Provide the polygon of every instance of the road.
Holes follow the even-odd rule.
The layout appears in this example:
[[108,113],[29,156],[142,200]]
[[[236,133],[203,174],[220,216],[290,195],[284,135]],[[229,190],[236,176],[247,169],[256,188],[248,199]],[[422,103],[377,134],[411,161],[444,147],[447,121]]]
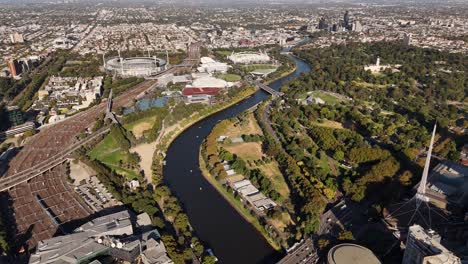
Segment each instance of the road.
[[301,263],[306,264],[313,264],[317,263],[319,258],[314,248],[313,241],[310,239],[306,239],[305,241],[292,251],[289,252],[284,258],[280,260],[277,264],[297,264]]

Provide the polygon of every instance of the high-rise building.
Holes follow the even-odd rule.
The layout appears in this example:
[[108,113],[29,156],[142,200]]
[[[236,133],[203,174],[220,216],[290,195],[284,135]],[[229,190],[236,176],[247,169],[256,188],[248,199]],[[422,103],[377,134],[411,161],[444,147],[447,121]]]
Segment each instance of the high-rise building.
[[403,39],[403,44],[406,46],[410,46],[412,41],[412,34],[410,33],[405,33]]
[[350,27],[350,22],[349,24],[350,20],[349,11],[346,11],[344,15],[343,22],[343,26],[348,29],[349,25]]
[[357,20],[353,22],[352,25],[351,30],[357,32],[361,32],[363,30],[362,23],[361,25],[360,21],[357,21]]
[[10,39],[11,43],[15,44],[16,43],[24,43],[24,38],[22,34],[16,32],[12,34],[10,34]]
[[318,29],[323,30],[328,30],[328,24],[324,17],[321,17],[319,21],[318,28]]
[[461,264],[461,260],[450,251],[443,246],[440,242],[440,236],[433,231],[425,229],[418,225],[414,225],[409,228],[409,232],[402,264],[443,264]]
[[18,61],[15,59],[11,59],[8,61],[8,65],[11,77],[15,77],[22,73],[22,68]]

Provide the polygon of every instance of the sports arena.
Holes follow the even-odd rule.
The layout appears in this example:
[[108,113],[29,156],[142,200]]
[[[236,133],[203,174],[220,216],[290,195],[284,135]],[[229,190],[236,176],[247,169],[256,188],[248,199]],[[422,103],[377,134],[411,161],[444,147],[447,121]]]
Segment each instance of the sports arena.
[[109,59],[107,62],[106,60],[105,70],[118,75],[127,77],[131,76],[140,77],[148,77],[156,74],[166,69],[167,62],[165,60],[154,57],[136,57],[126,58],[117,57]]
[[270,61],[270,57],[265,53],[259,52],[242,52],[238,53],[234,53],[227,57],[230,60],[235,64],[248,64],[263,63],[267,63]]

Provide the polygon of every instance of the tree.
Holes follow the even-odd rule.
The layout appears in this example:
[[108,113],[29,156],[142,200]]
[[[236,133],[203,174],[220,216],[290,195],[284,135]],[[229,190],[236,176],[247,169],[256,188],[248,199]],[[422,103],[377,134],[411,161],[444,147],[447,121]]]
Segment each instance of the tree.
[[207,256],[204,256],[202,260],[202,264],[215,264],[217,262],[217,258],[213,256],[209,255],[205,255]]
[[339,160],[343,160],[345,155],[343,151],[339,150],[337,150],[334,154],[334,159]]
[[354,237],[351,231],[346,230],[342,230],[339,234],[338,239],[342,241],[345,241],[354,240]]
[[320,250],[324,250],[325,249],[329,246],[330,242],[328,239],[324,238],[320,238],[318,241],[318,246]]

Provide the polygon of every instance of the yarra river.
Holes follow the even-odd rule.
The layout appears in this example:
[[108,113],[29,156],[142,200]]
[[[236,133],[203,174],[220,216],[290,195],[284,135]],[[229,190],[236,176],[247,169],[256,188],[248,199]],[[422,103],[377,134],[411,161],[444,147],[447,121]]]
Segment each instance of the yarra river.
[[[229,119],[248,109],[258,103],[268,98],[270,95],[260,89],[255,94],[241,102],[209,117],[195,124],[180,135],[171,145],[166,154],[166,165],[164,169],[164,180],[182,203],[197,236],[204,242],[206,247],[212,249],[222,264],[273,263],[282,257],[282,253],[275,251],[255,228],[243,218],[203,176],[199,168],[199,149],[202,142],[218,122],[225,119]],[[292,56],[297,68],[293,73],[270,84],[271,88],[278,90],[282,84],[296,77],[301,73],[310,71],[309,64]]]

